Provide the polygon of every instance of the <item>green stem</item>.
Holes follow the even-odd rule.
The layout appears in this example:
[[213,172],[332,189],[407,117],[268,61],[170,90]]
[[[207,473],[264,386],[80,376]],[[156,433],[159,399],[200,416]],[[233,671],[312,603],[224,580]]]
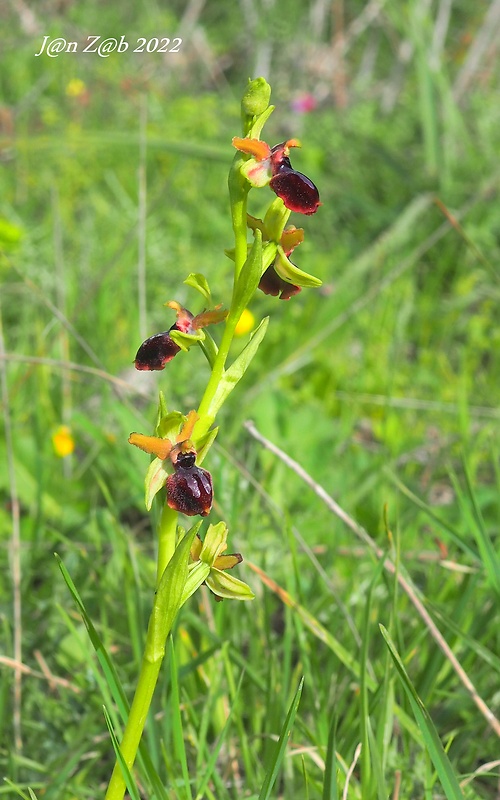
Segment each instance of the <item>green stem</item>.
[[[140,673],[136,690],[130,711],[120,749],[127,766],[131,770],[134,764],[159,674],[164,655],[164,649],[160,652],[154,649],[155,627],[150,624]],[[104,800],[123,800],[126,790],[126,786],[122,774],[120,764],[117,759]],[[152,612],[152,618],[156,611],[156,603]],[[150,655],[154,651],[154,658]]]
[[[232,222],[235,240],[235,267],[232,299],[220,347],[212,367],[212,371],[198,411],[201,418],[196,430],[197,436],[203,435],[210,427],[214,421],[210,412],[211,405],[222,377],[238,320],[239,312],[235,305],[235,294],[237,279],[247,258],[247,237],[246,214],[249,186],[240,172],[241,156],[237,154],[233,163],[229,177]],[[168,631],[162,626],[162,645],[158,646],[158,625],[165,612],[158,602],[160,595],[157,591],[150,621],[139,679],[120,747],[122,755],[129,769],[133,767],[156,685],[164,655],[164,641],[173,621],[166,625]],[[162,512],[159,528],[157,575],[157,588],[168,564],[174,555],[176,544],[177,513],[165,505]],[[104,800],[123,800],[126,788],[118,760],[114,767],[106,795]]]
[[[137,686],[124,733],[120,746],[121,752],[130,770],[134,764],[159,674],[164,655],[164,649],[157,650],[156,641],[156,629],[154,625],[149,624],[142,664]],[[156,583],[157,589],[164,572],[175,551],[178,514],[165,503],[161,514],[158,538],[157,579]],[[105,798],[105,800],[122,800],[126,788],[119,762],[116,761]],[[156,600],[150,617],[154,618],[158,610]]]
[[197,437],[201,436],[208,431],[214,420],[210,412],[210,407],[222,377],[238,320],[236,317],[234,305],[237,280],[243,266],[247,258],[247,199],[250,186],[239,170],[244,160],[240,154],[236,154],[229,175],[228,182],[230,197],[232,222],[235,244],[235,262],[232,299],[222,339],[217,356],[213,365],[211,375],[199,407],[198,412],[201,419],[196,428]]
[[178,512],[172,509],[164,502],[163,508],[160,520],[158,532],[157,578],[156,582],[157,588],[166,567],[175,552]]

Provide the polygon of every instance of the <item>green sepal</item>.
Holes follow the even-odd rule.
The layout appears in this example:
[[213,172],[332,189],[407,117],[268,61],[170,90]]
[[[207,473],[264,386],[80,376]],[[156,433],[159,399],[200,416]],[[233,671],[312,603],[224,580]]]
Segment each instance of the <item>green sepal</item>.
[[205,333],[201,328],[195,332],[197,333],[191,334],[186,333],[176,330],[170,330],[170,338],[185,352],[189,350],[193,346],[205,340]]
[[208,306],[212,307],[213,305],[211,293],[207,279],[202,273],[190,273],[184,281],[184,283],[200,292],[207,302]]
[[239,579],[223,571],[213,567],[210,571],[209,575],[206,579],[206,584],[213,593],[222,598],[244,601],[254,600],[255,595],[248,585]]
[[322,281],[318,278],[307,273],[301,270],[287,258],[281,246],[277,246],[277,257],[274,263],[274,267],[279,276],[288,282],[303,287],[318,287],[322,285]]
[[170,463],[169,459],[163,460],[156,457],[151,462],[147,470],[145,478],[145,503],[148,512],[151,508],[153,500],[157,493],[165,486],[169,473],[166,468],[166,463]]
[[216,559],[220,553],[226,542],[228,530],[226,524],[222,521],[216,524],[210,524],[204,539],[199,558],[201,562],[205,563],[212,567]]
[[159,582],[152,613],[150,619],[144,658],[153,663],[164,656],[166,639],[171,629],[182,602],[182,598],[188,575],[188,565],[190,550],[194,539],[203,521],[201,521],[193,526],[179,543]]
[[231,306],[231,317],[235,325],[257,289],[262,273],[262,234],[257,229],[252,247],[238,277]]
[[253,333],[248,343],[229,368],[224,373],[220,381],[214,396],[211,402],[208,415],[213,419],[227,398],[227,397],[246,371],[265,335],[270,317],[265,317],[257,328]]

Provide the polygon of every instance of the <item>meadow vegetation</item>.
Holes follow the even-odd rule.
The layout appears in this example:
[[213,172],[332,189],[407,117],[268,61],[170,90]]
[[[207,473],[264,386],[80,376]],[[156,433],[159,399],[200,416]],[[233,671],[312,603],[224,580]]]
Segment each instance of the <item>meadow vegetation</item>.
[[[220,415],[221,430],[209,458],[216,493],[212,519],[227,519],[232,550],[245,556],[239,573],[258,595],[251,604],[214,603],[208,592],[197,593],[182,610],[148,723],[137,778],[142,798],[279,798],[289,800],[498,799],[500,714],[499,358],[500,243],[499,2],[354,0],[277,2],[129,4],[45,0],[37,5],[13,1],[1,10],[0,97],[0,373],[2,388],[0,455],[1,616],[0,796],[90,800],[102,796],[115,760],[102,708],[121,731],[106,651],[128,698],[135,686],[154,584],[154,532],[144,508],[144,455],[127,444],[130,431],[153,431],[159,387],[170,408],[195,409],[206,381],[204,356],[196,348],[153,377],[136,374],[131,363],[142,339],[173,324],[168,299],[201,312],[200,300],[183,281],[191,271],[207,274],[216,302],[226,303],[232,266],[223,249],[232,246],[226,184],[233,135],[240,135],[239,99],[249,76],[266,74],[276,109],[265,130],[271,144],[296,135],[303,143],[292,162],[319,186],[322,204],[314,219],[291,220],[307,229],[296,263],[323,279],[322,289],[304,291],[286,303],[260,293],[250,308],[257,321],[270,314],[270,328],[253,365]],[[44,35],[82,42],[88,35],[183,38],[179,53],[64,54],[35,57]],[[246,420],[308,473],[348,516],[351,527],[283,460],[250,434]],[[101,644],[97,654],[53,553],[57,553],[71,576]],[[277,745],[303,676],[302,694],[284,755]],[[433,629],[433,623],[459,662],[461,673]],[[379,626],[386,628],[402,663],[391,652]]]

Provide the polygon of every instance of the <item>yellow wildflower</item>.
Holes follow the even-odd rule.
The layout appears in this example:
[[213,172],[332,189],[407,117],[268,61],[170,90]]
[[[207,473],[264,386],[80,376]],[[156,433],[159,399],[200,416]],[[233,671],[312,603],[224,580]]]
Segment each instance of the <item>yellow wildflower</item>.
[[67,456],[72,454],[74,450],[75,444],[73,436],[69,427],[65,425],[60,425],[52,435],[52,442],[56,455],[61,458],[67,457]]
[[235,328],[235,336],[242,336],[252,331],[255,325],[255,318],[252,312],[248,309],[244,309],[237,324]]
[[81,79],[75,78],[69,81],[66,87],[66,94],[70,97],[79,97],[83,95],[86,91],[86,85]]

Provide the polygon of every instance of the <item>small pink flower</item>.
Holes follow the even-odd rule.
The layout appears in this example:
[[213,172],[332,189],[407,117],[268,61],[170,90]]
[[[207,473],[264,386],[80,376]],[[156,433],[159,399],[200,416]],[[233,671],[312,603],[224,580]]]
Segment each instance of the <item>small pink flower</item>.
[[317,105],[317,101],[315,97],[311,93],[305,92],[298,95],[292,102],[291,107],[293,111],[299,114],[306,114],[311,112],[316,109]]

